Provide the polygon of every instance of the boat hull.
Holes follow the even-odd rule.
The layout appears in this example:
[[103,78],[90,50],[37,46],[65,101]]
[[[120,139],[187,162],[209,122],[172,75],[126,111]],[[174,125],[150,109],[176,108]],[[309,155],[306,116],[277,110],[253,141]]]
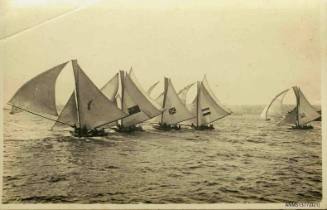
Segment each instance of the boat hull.
[[198,126],[192,125],[191,127],[196,130],[214,130],[215,129],[213,125],[204,125]]
[[315,128],[311,125],[305,125],[303,126],[292,126],[291,130],[292,129],[303,130],[307,130]]
[[74,131],[70,131],[71,135],[75,137],[95,137],[108,136],[108,133],[103,130],[105,129],[99,129],[101,130],[96,129],[90,130],[86,130],[74,129]]
[[130,126],[126,127],[118,126],[117,128],[113,128],[115,131],[123,133],[129,133],[137,131],[143,131],[145,130],[141,127],[143,126]]
[[157,124],[159,125],[154,125],[153,128],[160,130],[166,131],[175,130],[180,130],[181,128],[181,126],[179,125],[173,125],[161,124]]

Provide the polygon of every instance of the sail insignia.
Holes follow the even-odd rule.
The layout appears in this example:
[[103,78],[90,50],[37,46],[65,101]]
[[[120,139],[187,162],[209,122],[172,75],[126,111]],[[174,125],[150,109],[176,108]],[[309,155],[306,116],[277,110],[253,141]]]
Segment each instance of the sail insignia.
[[163,111],[161,119],[161,124],[173,125],[186,120],[193,118],[193,116],[189,110],[186,107],[178,95],[171,81],[171,79],[167,78],[165,78],[165,87],[163,103]]

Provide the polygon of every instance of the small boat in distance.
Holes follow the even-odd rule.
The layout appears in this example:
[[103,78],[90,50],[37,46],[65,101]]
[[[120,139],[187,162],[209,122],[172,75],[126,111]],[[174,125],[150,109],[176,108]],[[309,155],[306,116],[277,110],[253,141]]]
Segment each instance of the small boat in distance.
[[223,106],[210,88],[207,80],[205,76],[201,83],[199,80],[197,83],[197,94],[190,107],[194,115],[196,116],[192,123],[191,127],[198,130],[208,130],[214,129],[213,122],[217,121],[233,113]]
[[293,86],[292,89],[295,95],[296,101],[296,105],[291,110],[285,105],[283,103],[285,96],[290,89],[285,90],[280,93],[276,96],[273,99],[265,108],[260,116],[268,120],[278,120],[278,125],[287,124],[291,124],[293,129],[311,129],[314,127],[311,125],[309,123],[319,118],[320,114],[316,110],[310,103],[306,98],[300,88],[296,86]]
[[153,127],[160,130],[165,130],[167,131],[173,129],[178,130],[181,128],[178,124],[178,123],[194,118],[192,114],[187,108],[185,104],[179,96],[176,91],[172,83],[170,78],[165,77],[164,80],[164,91],[163,96],[162,107],[164,111],[162,112],[161,117],[158,123],[158,125],[154,125]]

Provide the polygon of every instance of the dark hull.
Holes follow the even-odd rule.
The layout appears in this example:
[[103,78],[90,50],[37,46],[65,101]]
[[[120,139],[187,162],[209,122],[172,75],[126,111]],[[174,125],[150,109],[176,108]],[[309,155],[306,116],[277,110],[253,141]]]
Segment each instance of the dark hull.
[[191,127],[196,130],[213,130],[216,129],[212,126],[214,125],[207,126],[203,126],[205,125],[198,126],[192,125]]
[[179,125],[164,125],[160,124],[158,125],[154,125],[153,128],[160,130],[166,131],[175,130],[180,130],[181,128],[181,126]]
[[309,125],[304,125],[306,126],[292,126],[291,130],[292,129],[305,130],[313,129],[313,126]]
[[134,126],[124,127],[118,126],[117,128],[113,128],[115,131],[123,133],[131,133],[137,131],[144,131],[142,127],[140,126]]
[[82,132],[76,129],[74,131],[70,131],[71,135],[75,137],[95,137],[108,136],[108,133],[103,130],[105,129],[100,130],[96,130],[84,131]]

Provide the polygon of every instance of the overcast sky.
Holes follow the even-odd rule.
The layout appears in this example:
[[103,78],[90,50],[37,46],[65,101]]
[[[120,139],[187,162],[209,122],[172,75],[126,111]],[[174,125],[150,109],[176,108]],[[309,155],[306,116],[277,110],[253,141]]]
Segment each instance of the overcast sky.
[[[2,4],[0,22],[0,67],[4,72],[4,102],[7,102],[22,84],[36,75],[67,60],[77,58],[83,70],[100,87],[120,69],[129,69],[132,65],[139,80],[146,88],[159,79],[162,82],[164,76],[170,76],[177,90],[193,81],[201,80],[205,73],[213,90],[224,104],[266,104],[277,93],[294,85],[299,85],[309,100],[314,104],[320,104],[320,94],[321,58],[319,1],[272,1],[268,0],[234,1],[122,1],[59,0],[56,4],[43,0],[12,0]],[[72,91],[73,85],[71,66],[67,66],[57,82],[58,103],[63,104]]]

